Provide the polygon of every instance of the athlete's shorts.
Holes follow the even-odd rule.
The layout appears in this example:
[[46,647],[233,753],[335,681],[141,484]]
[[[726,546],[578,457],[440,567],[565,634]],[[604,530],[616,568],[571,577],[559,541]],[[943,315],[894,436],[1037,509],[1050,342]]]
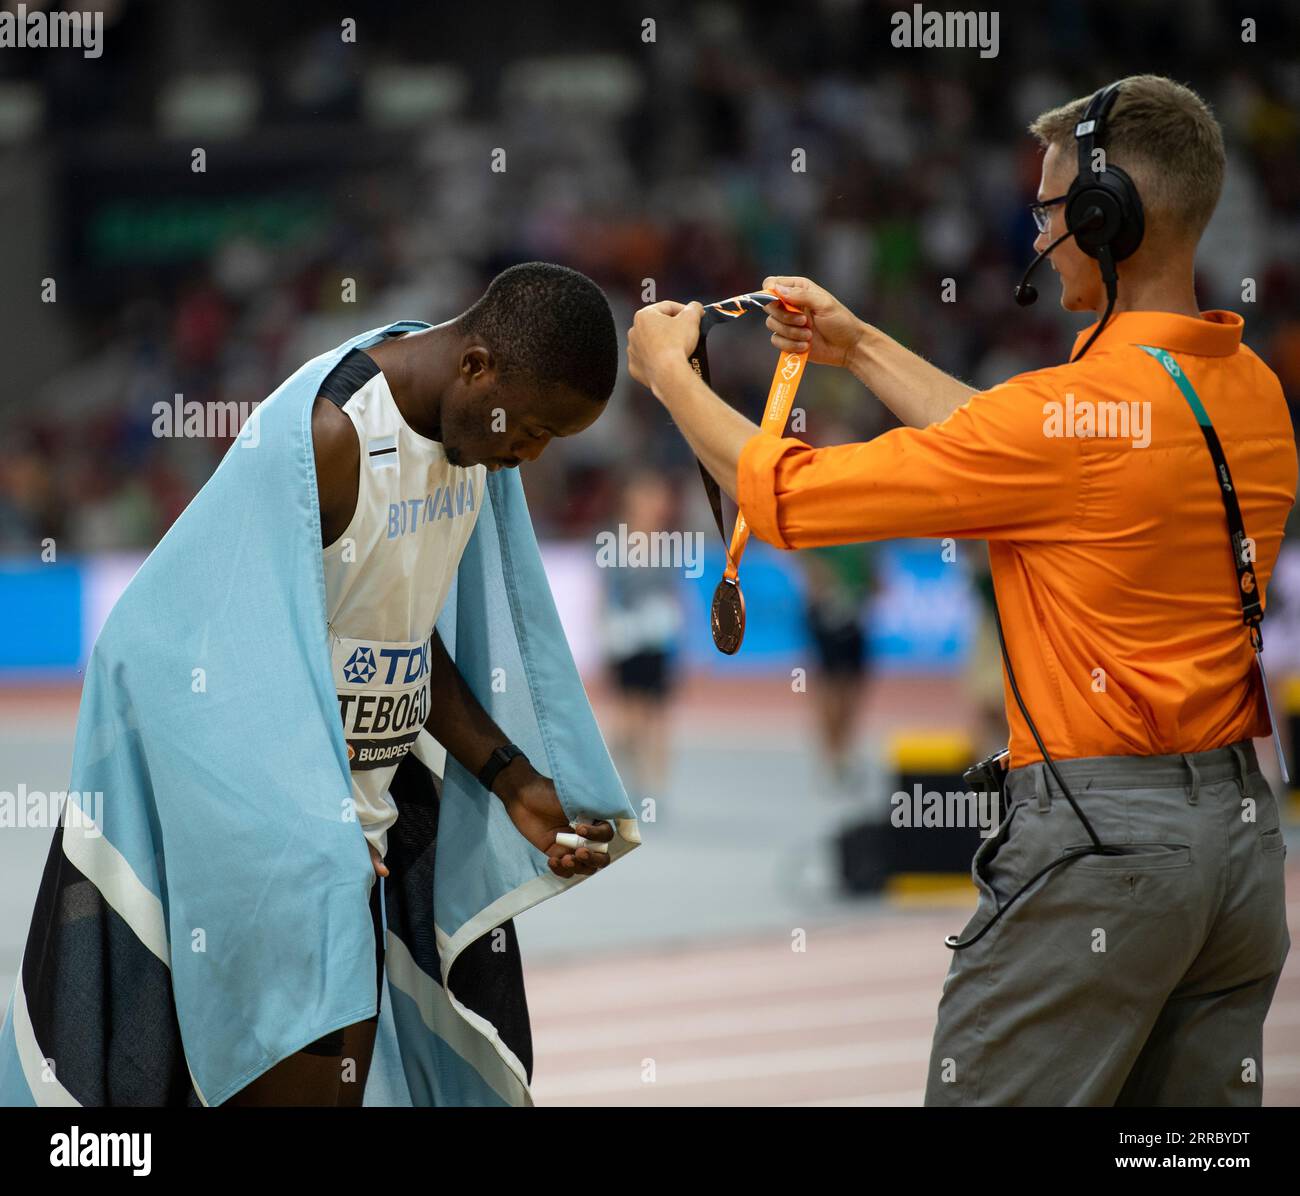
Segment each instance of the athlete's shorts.
[[864,674],[866,663],[866,642],[862,627],[858,622],[831,621],[825,618],[817,607],[809,606],[806,612],[808,627],[816,649],[821,669],[827,675],[845,678],[857,678]]
[[617,661],[615,665],[615,671],[619,688],[624,692],[658,698],[665,696],[670,684],[670,658],[668,653],[653,651],[643,651]]

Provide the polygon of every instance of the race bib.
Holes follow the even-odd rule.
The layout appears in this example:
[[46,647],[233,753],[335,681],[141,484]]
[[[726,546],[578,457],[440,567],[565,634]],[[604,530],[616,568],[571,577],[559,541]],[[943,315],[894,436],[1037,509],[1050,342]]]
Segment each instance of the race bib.
[[354,772],[399,764],[417,738],[429,711],[429,641],[410,643],[351,639],[332,636],[332,665],[350,766]]

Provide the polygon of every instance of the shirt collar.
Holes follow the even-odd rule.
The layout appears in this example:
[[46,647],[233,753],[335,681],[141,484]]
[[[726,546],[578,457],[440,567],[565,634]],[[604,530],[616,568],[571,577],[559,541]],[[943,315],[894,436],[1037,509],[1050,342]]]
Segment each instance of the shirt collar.
[[[1115,347],[1121,344],[1143,344],[1196,356],[1229,356],[1238,351],[1245,322],[1240,315],[1224,310],[1204,311],[1196,318],[1160,311],[1130,311],[1113,316],[1095,342],[1095,346]],[[1096,321],[1077,335],[1071,357],[1075,355],[1096,327]]]

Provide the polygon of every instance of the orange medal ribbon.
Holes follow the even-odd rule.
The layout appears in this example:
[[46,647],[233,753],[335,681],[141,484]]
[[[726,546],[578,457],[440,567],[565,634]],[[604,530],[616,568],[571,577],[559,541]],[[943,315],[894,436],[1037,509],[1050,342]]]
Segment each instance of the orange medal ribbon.
[[[723,576],[715,590],[711,610],[711,628],[715,644],[724,654],[735,654],[741,645],[745,628],[745,606],[738,576],[740,562],[749,538],[749,530],[742,512],[738,511],[729,542],[724,529],[720,488],[701,463],[700,471],[720,535],[727,546],[727,560]],[[752,312],[762,312],[767,304],[778,302],[790,312],[801,310],[775,294],[760,291],[737,296],[704,306],[699,339],[689,362],[706,384],[710,383],[706,343],[707,332],[715,325],[739,318]],[[762,430],[778,437],[783,434],[807,361],[807,350],[801,352],[782,352],[777,362],[760,426]]]

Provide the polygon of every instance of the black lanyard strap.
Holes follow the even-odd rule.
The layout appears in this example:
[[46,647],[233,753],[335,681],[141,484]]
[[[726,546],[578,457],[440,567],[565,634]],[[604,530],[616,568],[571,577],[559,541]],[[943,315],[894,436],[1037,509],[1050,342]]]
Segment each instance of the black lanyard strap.
[[1262,629],[1263,608],[1254,566],[1252,543],[1246,535],[1242,513],[1223,449],[1208,413],[1190,382],[1173,356],[1167,350],[1139,344],[1141,349],[1160,363],[1171,377],[1193,412],[1214,464],[1217,482],[1225,513],[1230,539],[1230,549],[1236,574],[1244,624],[1249,628],[1252,644],[1257,654],[1262,652]]

